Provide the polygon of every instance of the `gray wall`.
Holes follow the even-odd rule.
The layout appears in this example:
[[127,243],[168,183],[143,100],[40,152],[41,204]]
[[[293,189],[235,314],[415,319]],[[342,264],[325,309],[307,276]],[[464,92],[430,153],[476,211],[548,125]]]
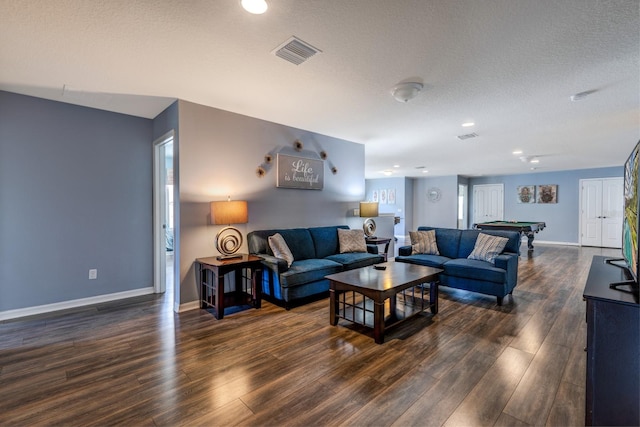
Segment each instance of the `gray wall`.
[[[346,224],[352,227],[361,227],[361,219],[353,217],[353,210],[364,197],[364,146],[306,131],[179,100],[179,159],[180,239],[180,304],[198,301],[198,291],[195,283],[194,262],[196,258],[216,255],[215,236],[222,226],[210,225],[209,201],[231,199],[248,201],[249,223],[236,225],[243,235],[254,229],[299,227]],[[270,168],[264,177],[259,178],[256,173],[257,167],[264,163],[264,156],[282,149],[291,152],[296,138],[303,142],[305,150],[317,152],[323,150],[328,153],[324,174],[324,187],[323,191],[276,188],[275,164]],[[337,167],[338,173],[334,176],[329,169],[330,165]],[[246,240],[240,251],[247,252]]]
[[[407,226],[409,230],[415,230],[420,226],[428,226],[452,228],[457,228],[458,190],[458,176],[444,176],[440,177],[418,178],[413,180],[414,184],[413,191],[413,223]],[[440,189],[441,193],[441,198],[438,202],[433,202],[427,198],[427,191],[433,187]]]
[[[575,170],[569,171],[486,177],[469,179],[469,218],[472,218],[473,196],[473,185],[502,183],[504,187],[504,220],[533,221],[542,221],[546,222],[547,227],[535,237],[538,241],[544,241],[575,244],[579,243],[579,183],[580,179],[619,177],[623,177],[623,166],[618,167]],[[558,184],[557,196],[558,204],[517,204],[517,187],[524,185],[543,185],[546,184]]]
[[[0,311],[17,309],[149,287],[153,287],[152,242],[152,120],[97,110],[0,91]],[[89,268],[98,268],[98,280],[88,280]]]

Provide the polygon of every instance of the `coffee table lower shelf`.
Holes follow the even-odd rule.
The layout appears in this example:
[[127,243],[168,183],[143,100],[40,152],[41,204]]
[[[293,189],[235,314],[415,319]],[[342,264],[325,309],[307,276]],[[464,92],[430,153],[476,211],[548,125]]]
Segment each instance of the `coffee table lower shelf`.
[[[428,307],[434,315],[438,313],[438,289],[439,283],[438,274],[443,270],[391,261],[386,263],[388,270],[378,271],[368,267],[327,276],[330,282],[330,323],[335,326],[341,319],[373,329],[375,343],[381,344],[384,342],[384,330],[420,313]],[[429,292],[429,299],[425,300],[425,292]]]
[[[425,287],[417,287],[402,292],[393,298],[390,298],[381,304],[377,304],[372,300],[353,291],[339,293],[337,297],[338,308],[336,308],[336,313],[337,319],[343,319],[352,323],[373,329],[375,336],[376,325],[375,318],[376,306],[380,307],[383,314],[381,316],[384,320],[384,328],[380,328],[381,339],[376,339],[377,344],[384,341],[384,332],[390,328],[399,324],[406,320],[423,312],[426,308],[430,308],[433,314],[437,314],[437,307],[430,303],[431,299],[425,300]],[[419,293],[419,296],[410,295],[413,293]],[[435,290],[436,284],[430,286]],[[427,288],[426,292],[431,292]]]

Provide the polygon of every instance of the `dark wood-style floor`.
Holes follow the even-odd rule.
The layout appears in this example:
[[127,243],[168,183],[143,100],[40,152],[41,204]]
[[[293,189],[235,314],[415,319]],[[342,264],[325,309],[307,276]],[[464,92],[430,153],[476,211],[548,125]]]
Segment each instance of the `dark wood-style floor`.
[[445,288],[441,290],[440,312],[435,317],[426,312],[390,331],[383,346],[342,322],[336,327],[330,326],[327,299],[287,311],[265,302],[262,309],[242,311],[218,321],[201,309],[174,315],[164,296],[153,295],[68,312],[0,323],[0,425],[151,425],[262,425],[445,426],[538,425],[569,426],[584,425],[586,323],[582,291],[593,254],[617,256],[619,251],[537,244],[533,256],[527,257],[526,246],[520,260],[519,283],[513,295],[499,308],[494,298]]

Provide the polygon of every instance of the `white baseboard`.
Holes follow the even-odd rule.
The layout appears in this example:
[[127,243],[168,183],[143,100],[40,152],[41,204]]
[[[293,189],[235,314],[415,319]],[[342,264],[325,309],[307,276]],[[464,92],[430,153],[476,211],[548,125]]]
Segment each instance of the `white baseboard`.
[[[573,246],[580,246],[580,244],[575,242],[567,242],[549,241],[539,240],[535,239],[533,242],[534,248],[537,243],[543,244],[558,245]],[[523,242],[527,242],[527,238],[523,239]]]
[[139,296],[146,295],[154,293],[154,287],[148,287],[133,290],[73,300],[43,305],[3,311],[0,312],[0,321],[30,316],[79,307],[102,303]]
[[192,310],[199,309],[200,307],[200,301],[193,301],[188,303],[180,304],[175,303],[174,310],[175,312],[179,313]]

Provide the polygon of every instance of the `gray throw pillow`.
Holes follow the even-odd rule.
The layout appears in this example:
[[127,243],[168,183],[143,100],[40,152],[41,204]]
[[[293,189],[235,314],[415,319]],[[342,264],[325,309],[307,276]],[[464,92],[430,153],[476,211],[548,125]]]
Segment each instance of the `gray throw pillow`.
[[431,230],[427,231],[419,230],[421,231],[409,231],[412,248],[412,254],[425,254],[440,255],[437,247],[436,240],[435,230]]
[[495,264],[495,259],[504,249],[508,241],[508,238],[496,236],[480,233],[477,239],[473,250],[467,259],[473,259],[486,261]]
[[271,249],[275,257],[285,259],[289,268],[294,260],[294,258],[286,242],[281,234],[277,233],[268,237],[268,242]]
[[338,233],[340,253],[359,252],[367,252],[367,249],[363,231],[361,230],[350,230],[338,228]]

